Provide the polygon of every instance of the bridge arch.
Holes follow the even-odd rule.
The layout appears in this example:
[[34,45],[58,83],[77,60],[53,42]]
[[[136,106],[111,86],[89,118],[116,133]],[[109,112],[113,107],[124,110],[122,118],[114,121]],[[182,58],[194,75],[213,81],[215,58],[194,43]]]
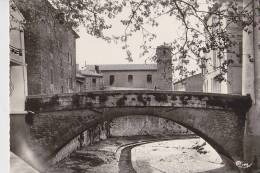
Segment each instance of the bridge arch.
[[[31,96],[27,98],[26,109],[35,113],[33,120],[28,126],[30,132],[27,136],[28,142],[33,149],[37,146],[36,152],[40,152],[45,154],[45,159],[54,154],[76,136],[88,128],[92,128],[101,123],[117,117],[128,115],[147,115],[160,117],[174,121],[192,130],[207,141],[222,155],[234,161],[243,159],[243,150],[242,145],[245,119],[245,115],[251,105],[251,97],[215,94],[199,93],[174,92],[170,91],[137,91],[133,90],[131,91],[99,91],[86,93],[68,94],[49,96]],[[11,135],[15,133],[11,131]]]
[[179,108],[175,109],[167,108],[148,108],[144,107],[140,108],[127,107],[121,108],[105,108],[104,111],[103,121],[110,121],[113,119],[118,117],[138,115],[144,115],[162,118],[172,121],[185,127],[190,130],[210,144],[225,160],[229,159],[228,160],[233,163],[237,160],[242,160],[243,154],[242,156],[243,128],[243,121],[234,113],[220,110],[204,111],[200,109],[188,108]]
[[[235,159],[242,159],[240,155],[235,156],[227,150],[222,145],[222,143],[217,143],[217,141],[215,141],[219,139],[214,139],[215,136],[212,136],[211,134],[203,132],[192,125],[186,124],[185,122],[179,121],[175,118],[171,118],[174,116],[169,117],[167,116],[162,116],[162,114],[144,115],[140,114],[144,111],[136,110],[132,111],[134,112],[130,112],[133,114],[121,114],[117,116],[116,117],[112,115],[112,119],[106,119],[105,121],[109,123],[110,122],[114,122],[112,121],[117,119],[117,118],[133,116],[134,117],[143,116],[147,116],[152,117],[161,118],[165,120],[168,120],[184,127],[195,134],[197,136],[201,138],[209,144],[218,154],[222,160],[225,164],[226,167],[230,169],[239,171],[238,167],[236,167],[235,163]],[[112,110],[106,110],[106,112],[110,112]],[[236,147],[240,147],[238,144],[237,146],[233,146]],[[109,117],[107,113],[106,117]],[[193,115],[196,116],[198,115]],[[161,128],[160,126],[159,129]]]

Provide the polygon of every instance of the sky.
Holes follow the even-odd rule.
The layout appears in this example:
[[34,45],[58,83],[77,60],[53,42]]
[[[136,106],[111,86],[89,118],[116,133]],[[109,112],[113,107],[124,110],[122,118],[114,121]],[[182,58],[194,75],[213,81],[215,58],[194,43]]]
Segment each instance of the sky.
[[[113,43],[108,43],[101,39],[91,36],[86,33],[85,29],[82,25],[77,32],[80,36],[76,43],[76,52],[77,62],[81,67],[87,64],[123,64],[130,63],[126,58],[126,51],[121,49],[122,45]],[[169,17],[170,16],[162,16],[158,18],[159,26],[155,28],[150,27],[146,28],[151,32],[155,33],[158,37],[152,42],[152,46],[155,47],[162,45],[164,43],[168,43],[174,40],[174,38],[180,37],[182,30],[181,28],[184,27],[173,16]],[[133,38],[129,40],[130,48],[131,52],[133,55],[133,61],[132,63],[136,64],[145,63],[147,58],[143,57],[139,57],[140,51],[139,47],[142,42],[142,34],[136,34]],[[122,16],[118,16],[116,20],[112,22],[112,27],[107,33],[111,35],[122,34],[125,28],[120,22],[121,19],[125,19],[127,12],[123,12]],[[202,0],[200,4],[203,10],[207,5],[206,1]],[[155,49],[148,53],[150,58],[155,54]],[[194,64],[190,63],[192,68],[196,68]],[[151,63],[149,60],[147,63]]]
[[[122,44],[108,43],[101,39],[88,35],[85,31],[84,27],[80,27],[78,33],[80,36],[76,43],[77,59],[77,63],[81,66],[85,64],[121,64],[130,63],[126,59],[126,51],[121,49]],[[180,26],[175,18],[171,17],[161,17],[159,21],[160,25],[156,28],[149,28],[149,31],[156,33],[157,37],[153,42],[153,48],[163,44],[165,42],[170,42],[180,34],[178,28]],[[142,42],[142,38],[141,34],[136,34],[133,38],[129,40],[131,52],[133,53],[133,63],[138,64],[145,63],[146,58],[142,57],[139,57],[140,51],[139,47]],[[113,26],[109,34],[113,34],[118,33],[124,31],[124,27],[117,22],[113,24]],[[150,53],[151,57],[155,52],[154,51]]]

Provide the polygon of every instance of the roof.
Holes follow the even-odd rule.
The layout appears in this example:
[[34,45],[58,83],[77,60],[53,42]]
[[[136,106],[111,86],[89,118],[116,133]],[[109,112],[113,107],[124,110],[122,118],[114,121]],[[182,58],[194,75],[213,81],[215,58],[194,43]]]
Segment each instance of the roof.
[[72,33],[76,39],[79,38],[80,38],[80,37],[76,31],[74,29],[70,28]]
[[198,73],[198,74],[193,75],[186,78],[180,80],[176,82],[173,83],[176,84],[186,81],[185,80],[191,79],[197,77],[202,77],[202,73]]
[[85,76],[84,76],[79,72],[76,73],[76,78],[85,78]]
[[90,70],[87,69],[79,71],[81,72],[81,75],[86,76],[98,77],[102,77],[104,76],[100,74],[95,72],[95,71]]
[[122,91],[123,90],[129,90],[127,91],[132,90],[147,90],[145,91],[149,90],[153,90],[154,89],[143,88],[139,88],[125,87],[115,87],[107,86],[103,89],[106,90],[118,90]]
[[[153,70],[157,70],[157,64],[105,64],[101,65],[96,65],[99,66],[99,70],[102,71],[132,71],[139,70],[137,71],[143,70],[141,71],[150,70],[148,71]],[[94,65],[87,65],[86,68],[89,69],[93,69],[94,67]]]

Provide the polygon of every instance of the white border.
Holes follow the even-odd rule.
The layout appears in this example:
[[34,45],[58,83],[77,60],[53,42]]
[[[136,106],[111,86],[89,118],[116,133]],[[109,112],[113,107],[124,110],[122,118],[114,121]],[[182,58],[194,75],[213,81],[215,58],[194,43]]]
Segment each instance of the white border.
[[1,13],[0,18],[1,23],[0,32],[0,77],[1,81],[0,88],[0,135],[1,139],[0,146],[0,172],[4,173],[8,173],[9,171],[9,155],[10,157],[9,148],[9,72],[9,38],[9,1],[7,0],[0,0],[0,9]]

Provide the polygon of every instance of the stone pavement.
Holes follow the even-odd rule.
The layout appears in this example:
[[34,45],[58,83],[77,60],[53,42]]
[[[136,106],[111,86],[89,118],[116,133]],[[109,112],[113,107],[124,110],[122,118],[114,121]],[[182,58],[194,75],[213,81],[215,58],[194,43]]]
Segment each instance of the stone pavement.
[[23,160],[13,153],[11,151],[10,156],[10,173],[40,173],[32,167]]

